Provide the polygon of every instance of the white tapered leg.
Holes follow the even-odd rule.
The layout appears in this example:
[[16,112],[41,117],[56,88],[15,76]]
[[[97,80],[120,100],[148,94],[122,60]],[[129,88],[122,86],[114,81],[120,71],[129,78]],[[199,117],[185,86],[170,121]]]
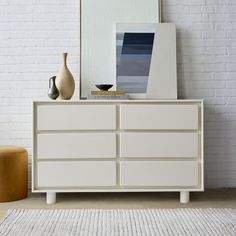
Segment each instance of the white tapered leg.
[[56,192],[47,192],[46,195],[46,200],[47,204],[55,204],[56,202]]
[[188,203],[189,201],[190,194],[189,191],[181,191],[180,194],[180,202],[183,203]]

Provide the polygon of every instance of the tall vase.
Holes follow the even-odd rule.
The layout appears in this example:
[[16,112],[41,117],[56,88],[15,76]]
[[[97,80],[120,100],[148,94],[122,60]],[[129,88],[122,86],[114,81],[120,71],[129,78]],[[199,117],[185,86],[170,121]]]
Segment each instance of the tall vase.
[[73,96],[75,88],[75,82],[73,77],[67,66],[67,53],[63,53],[62,56],[62,65],[56,77],[56,85],[59,90],[60,95],[59,96],[58,98],[64,100],[69,100]]

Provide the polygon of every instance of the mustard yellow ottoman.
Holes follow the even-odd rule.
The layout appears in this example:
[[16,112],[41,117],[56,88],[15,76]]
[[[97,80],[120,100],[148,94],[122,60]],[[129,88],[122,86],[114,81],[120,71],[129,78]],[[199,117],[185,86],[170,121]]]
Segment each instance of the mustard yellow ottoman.
[[0,146],[0,202],[11,201],[22,199],[27,197],[28,167],[28,153],[24,148],[16,146]]

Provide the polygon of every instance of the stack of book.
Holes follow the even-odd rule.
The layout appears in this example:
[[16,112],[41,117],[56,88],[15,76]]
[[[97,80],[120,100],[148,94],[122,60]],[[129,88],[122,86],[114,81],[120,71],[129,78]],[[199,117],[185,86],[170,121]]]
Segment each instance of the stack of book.
[[109,91],[105,91],[99,90],[97,91],[91,91],[91,95],[88,95],[87,99],[92,100],[94,99],[99,100],[125,100],[129,99],[129,95],[124,91],[123,90]]

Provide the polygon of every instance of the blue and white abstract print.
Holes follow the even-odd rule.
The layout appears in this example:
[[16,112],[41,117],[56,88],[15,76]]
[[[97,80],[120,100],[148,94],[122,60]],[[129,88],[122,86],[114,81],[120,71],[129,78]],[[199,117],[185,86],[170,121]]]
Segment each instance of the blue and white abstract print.
[[149,74],[150,67],[154,40],[155,34],[154,32],[116,32],[116,72],[117,90],[124,90],[129,93],[146,93],[147,85]]

